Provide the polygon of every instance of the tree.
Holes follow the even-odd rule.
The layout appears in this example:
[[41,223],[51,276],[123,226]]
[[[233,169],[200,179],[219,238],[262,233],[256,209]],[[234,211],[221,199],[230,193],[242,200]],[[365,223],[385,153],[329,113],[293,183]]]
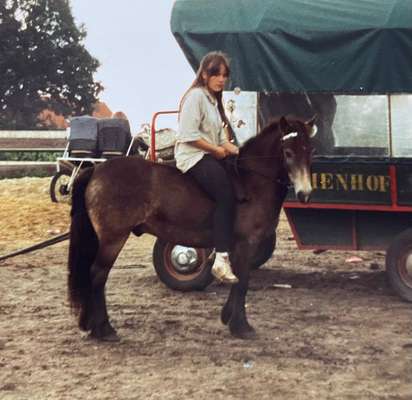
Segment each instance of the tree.
[[40,112],[46,108],[65,116],[91,113],[93,106],[102,87],[99,83],[94,81],[93,75],[100,63],[87,52],[83,42],[87,32],[83,26],[77,27],[72,16],[69,0],[2,0],[0,6],[0,129],[31,129],[40,125],[38,118]]

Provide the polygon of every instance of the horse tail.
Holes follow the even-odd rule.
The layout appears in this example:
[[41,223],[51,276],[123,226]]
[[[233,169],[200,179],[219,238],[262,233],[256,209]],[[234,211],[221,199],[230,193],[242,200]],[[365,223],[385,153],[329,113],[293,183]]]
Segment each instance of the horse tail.
[[70,238],[68,262],[68,279],[69,299],[72,310],[75,315],[79,316],[79,327],[84,330],[88,330],[88,311],[91,298],[92,283],[90,270],[96,256],[99,244],[98,239],[87,212],[85,201],[85,191],[95,168],[88,168],[81,171],[81,173],[75,181],[72,193],[71,223],[70,230]]

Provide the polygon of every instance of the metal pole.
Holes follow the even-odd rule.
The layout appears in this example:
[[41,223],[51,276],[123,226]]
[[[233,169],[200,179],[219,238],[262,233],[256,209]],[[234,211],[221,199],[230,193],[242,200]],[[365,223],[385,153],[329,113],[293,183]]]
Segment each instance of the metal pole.
[[152,161],[156,161],[156,138],[155,140],[156,129],[155,125],[157,117],[160,115],[169,114],[178,114],[179,112],[178,110],[175,110],[171,111],[161,111],[154,113],[152,117],[151,128],[151,137],[150,154],[150,158]]
[[63,241],[69,239],[69,235],[70,235],[69,231],[65,233],[47,240],[28,247],[26,248],[21,249],[0,257],[0,261],[2,261],[8,258],[23,254],[52,245]]

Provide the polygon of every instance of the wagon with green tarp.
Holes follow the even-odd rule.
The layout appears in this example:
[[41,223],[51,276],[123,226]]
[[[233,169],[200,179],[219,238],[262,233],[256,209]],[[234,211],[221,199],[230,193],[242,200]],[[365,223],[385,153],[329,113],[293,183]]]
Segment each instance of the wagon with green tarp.
[[[412,2],[408,0],[336,0],[320,1],[298,0],[177,0],[173,7],[171,19],[172,32],[189,63],[196,71],[202,58],[208,51],[221,50],[231,58],[231,75],[229,90],[255,93],[257,99],[256,118],[258,127],[264,126],[271,118],[288,114],[308,119],[316,113],[318,132],[313,142],[316,152],[313,163],[312,184],[314,191],[309,205],[300,205],[290,193],[284,208],[298,245],[302,249],[387,249],[387,271],[393,287],[404,299],[412,301]],[[201,275],[208,266],[206,260],[189,258],[196,269],[190,272]],[[169,257],[158,252],[157,257],[174,269]],[[274,242],[261,252],[267,258],[273,252]],[[179,272],[177,267],[174,278],[179,289]],[[173,245],[169,245],[169,255],[173,253]],[[186,251],[180,247],[179,256]]]

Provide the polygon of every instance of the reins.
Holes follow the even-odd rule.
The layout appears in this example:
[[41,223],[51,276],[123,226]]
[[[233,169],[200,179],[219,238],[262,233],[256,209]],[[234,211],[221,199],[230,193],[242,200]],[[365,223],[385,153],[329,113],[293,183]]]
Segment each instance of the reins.
[[271,176],[256,170],[239,165],[239,160],[256,159],[264,159],[262,158],[271,159],[277,159],[282,157],[280,156],[259,156],[239,157],[239,154],[225,161],[226,163],[231,164],[235,171],[239,177],[239,169],[244,170],[242,171],[253,173],[273,182],[286,186],[290,186],[290,182],[289,179],[284,180],[280,178],[274,178],[274,176]]
[[[286,179],[277,177],[277,178],[270,174],[257,170],[239,165],[239,161],[243,160],[262,159],[282,159],[282,167],[287,169],[285,162],[284,156],[282,150],[280,155],[266,156],[242,156],[236,155],[225,161],[231,165],[237,175],[239,176],[239,171],[240,169],[246,172],[253,173],[262,177],[270,181],[275,182],[281,185],[290,186],[291,184],[289,180],[288,175],[286,175]],[[283,141],[294,138],[298,136],[298,131],[294,131],[283,135],[280,139],[280,144],[281,150],[283,147]]]
[[239,157],[237,154],[236,158],[240,160],[254,159],[258,159],[265,158],[274,159],[281,158],[281,156],[253,156],[243,157]]

